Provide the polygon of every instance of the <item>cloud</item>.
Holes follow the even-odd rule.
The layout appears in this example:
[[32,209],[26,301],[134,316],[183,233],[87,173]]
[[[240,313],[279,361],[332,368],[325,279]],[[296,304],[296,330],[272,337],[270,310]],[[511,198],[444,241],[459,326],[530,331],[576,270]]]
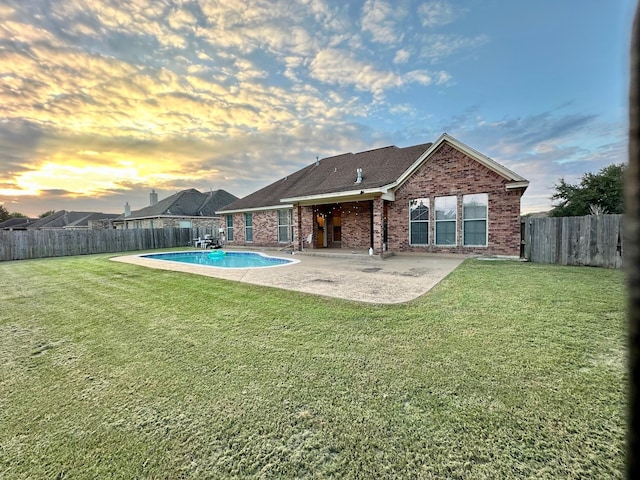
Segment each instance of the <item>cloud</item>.
[[396,51],[393,61],[394,64],[402,64],[406,63],[409,59],[411,55],[409,51],[405,49],[400,49]]
[[470,51],[479,48],[489,42],[489,37],[485,35],[480,35],[473,37],[467,37],[455,34],[424,34],[419,37],[419,51],[417,54],[420,58],[435,61],[466,51]]
[[452,22],[456,19],[457,15],[453,7],[449,2],[442,0],[435,0],[423,3],[418,7],[417,12],[423,27],[427,28],[431,28],[443,26]]
[[391,3],[383,0],[366,0],[362,9],[362,17],[361,22],[363,31],[370,33],[372,40],[378,43],[393,45],[399,43],[402,39],[403,35],[398,22],[405,17],[407,12],[400,2]]
[[[386,90],[395,88],[414,83],[422,85],[430,85],[433,81],[433,74],[425,70],[414,70],[401,74],[386,70],[377,69],[375,64],[357,58],[351,52],[335,49],[327,49],[318,53],[310,65],[310,74],[313,78],[326,83],[344,86],[353,86],[358,90],[370,92],[379,100]],[[451,77],[445,72],[437,72],[438,81],[446,81]]]

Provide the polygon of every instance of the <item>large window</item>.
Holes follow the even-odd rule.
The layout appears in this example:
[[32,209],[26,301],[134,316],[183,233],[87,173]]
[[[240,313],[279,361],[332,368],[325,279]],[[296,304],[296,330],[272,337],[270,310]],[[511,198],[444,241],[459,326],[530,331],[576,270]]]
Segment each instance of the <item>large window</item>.
[[429,245],[429,198],[420,198],[418,199],[410,200],[409,204],[410,214],[410,245]]
[[441,246],[456,246],[456,226],[457,200],[456,196],[435,197],[434,207],[435,211],[435,244]]
[[293,242],[293,209],[288,209],[286,210],[278,210],[278,242],[283,243]]
[[463,245],[468,246],[487,246],[487,234],[488,194],[463,195]]
[[229,214],[231,215],[226,215],[226,240],[229,241],[233,241],[234,234],[233,233],[233,215]]
[[248,242],[253,242],[253,232],[252,217],[252,213],[245,213],[245,241]]

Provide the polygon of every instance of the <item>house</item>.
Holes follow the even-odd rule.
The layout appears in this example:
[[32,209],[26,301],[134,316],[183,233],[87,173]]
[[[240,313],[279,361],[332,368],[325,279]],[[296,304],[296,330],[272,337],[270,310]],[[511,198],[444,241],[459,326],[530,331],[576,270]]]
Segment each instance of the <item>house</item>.
[[125,215],[120,215],[114,224],[117,229],[155,228],[184,228],[209,227],[216,230],[220,228],[220,218],[216,211],[237,200],[239,198],[223,190],[218,190],[207,193],[202,193],[195,189],[188,189],[176,193],[160,201],[157,200],[157,194],[154,190],[150,194],[150,205],[135,211],[131,211],[129,205],[125,204]]
[[402,148],[391,146],[358,153],[347,153],[322,159],[226,206],[217,212],[225,217],[226,239],[229,244],[268,247],[291,245],[295,250],[333,248],[349,251],[372,249],[377,256],[390,252],[442,252],[518,256],[520,249],[520,200],[529,183],[522,177],[445,133],[434,142]]
[[108,222],[118,217],[118,214],[108,214],[96,212],[81,212],[61,210],[31,222],[24,226],[29,230],[57,229],[72,230],[88,230],[92,221]]
[[6,220],[0,223],[0,230],[8,230],[12,231],[19,230],[26,230],[28,225],[38,220],[39,219],[32,218],[18,217],[14,217]]

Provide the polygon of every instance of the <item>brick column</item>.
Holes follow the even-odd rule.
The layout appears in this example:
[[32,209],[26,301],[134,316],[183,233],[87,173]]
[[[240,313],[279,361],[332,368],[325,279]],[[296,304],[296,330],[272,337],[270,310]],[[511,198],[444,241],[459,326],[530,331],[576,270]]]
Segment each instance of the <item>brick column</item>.
[[373,239],[372,239],[374,254],[379,255],[383,255],[383,230],[384,200],[379,197],[372,201],[373,205],[373,210],[371,213],[373,216]]

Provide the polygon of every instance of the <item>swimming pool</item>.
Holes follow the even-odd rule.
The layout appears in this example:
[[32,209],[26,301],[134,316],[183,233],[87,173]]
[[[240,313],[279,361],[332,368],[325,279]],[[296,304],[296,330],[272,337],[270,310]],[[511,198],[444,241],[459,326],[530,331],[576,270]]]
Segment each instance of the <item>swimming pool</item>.
[[292,260],[281,258],[273,257],[257,252],[231,252],[219,250],[203,251],[174,252],[140,255],[140,257],[157,260],[176,262],[221,268],[262,268],[279,266],[283,266],[299,262],[299,260]]

